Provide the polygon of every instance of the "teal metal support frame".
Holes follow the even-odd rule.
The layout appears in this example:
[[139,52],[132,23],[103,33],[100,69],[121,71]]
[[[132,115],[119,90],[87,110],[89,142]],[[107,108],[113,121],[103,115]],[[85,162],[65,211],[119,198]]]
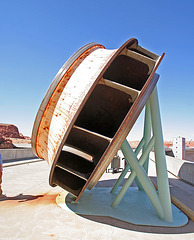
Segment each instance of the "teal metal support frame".
[[[115,193],[128,171],[130,168],[131,173],[113,202],[111,206],[114,208],[118,206],[130,186],[135,178],[139,179],[136,182],[138,186],[139,190],[144,190],[151,202],[156,212],[160,218],[168,222],[172,222],[173,220],[168,179],[164,146],[161,121],[159,108],[159,104],[157,91],[157,87],[155,87],[146,105],[145,113],[144,132],[143,137],[134,153],[126,139],[120,147],[127,162],[126,166],[113,188],[112,187],[111,193]],[[158,192],[157,192],[149,178],[147,174],[148,172],[148,168],[149,154],[154,146],[154,149],[156,165]],[[138,160],[137,156],[142,148],[142,155]],[[151,138],[151,129],[153,135]]]
[[[111,193],[115,193],[118,188],[126,175],[129,170],[133,171],[132,170],[132,169],[130,165],[131,164],[127,162],[127,163],[124,170],[122,172],[120,176],[114,186],[111,191]],[[137,147],[135,151],[136,156],[138,155],[142,148],[144,144],[144,140],[142,137],[142,139]]]
[[[145,143],[143,147],[143,154],[148,144],[151,137],[151,121],[150,106],[149,101],[148,101],[145,108],[145,115],[144,130],[144,135],[143,133]],[[143,166],[147,174],[148,172],[149,156],[148,157],[146,161]]]
[[164,220],[168,221],[172,221],[173,220],[171,203],[169,186],[167,170],[165,154],[163,137],[161,121],[160,113],[159,108],[159,102],[158,98],[157,87],[156,86],[150,97],[150,105],[152,124],[153,134],[155,137],[155,143],[154,147],[155,157],[157,176],[158,193],[162,206],[164,213]]
[[[148,101],[145,108],[144,126],[144,134],[143,132],[144,145],[142,147],[142,153],[144,153],[147,146],[151,137],[151,123],[150,106],[149,101]],[[148,172],[149,156],[149,154],[148,154],[147,158],[144,164],[143,165],[143,166],[145,170],[147,174]],[[135,181],[137,185],[139,190],[144,190],[140,182],[136,176]]]

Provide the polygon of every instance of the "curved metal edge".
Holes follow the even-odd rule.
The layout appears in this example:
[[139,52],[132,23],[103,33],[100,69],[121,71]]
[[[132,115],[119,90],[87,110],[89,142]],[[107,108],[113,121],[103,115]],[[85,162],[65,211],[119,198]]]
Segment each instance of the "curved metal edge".
[[78,49],[64,64],[60,69],[53,80],[46,93],[41,103],[35,119],[34,122],[34,123],[31,136],[31,144],[33,153],[38,157],[39,157],[36,150],[36,142],[39,126],[43,115],[49,101],[54,91],[62,78],[67,71],[70,67],[75,61],[81,55],[90,48],[96,46],[100,46],[104,47],[104,46],[95,42],[93,42],[85,45]]
[[[125,47],[129,47],[133,45],[133,44],[138,45],[138,40],[134,38],[132,38],[127,41],[119,48],[117,50],[110,60],[109,60],[105,66],[102,70],[98,77],[96,79],[92,87],[89,92],[87,99],[85,99],[84,103],[82,103],[81,107],[80,105],[80,109],[82,109],[85,103],[94,89],[97,84],[102,77],[105,72],[110,65],[114,60],[120,53]],[[53,180],[54,171],[58,158],[68,135],[71,129],[69,129],[63,139],[60,146],[59,147],[54,159],[52,165],[50,169],[49,182],[50,185],[54,187],[56,185]],[[77,119],[74,119],[74,123],[76,120]],[[84,187],[85,190],[86,186],[86,184]],[[87,184],[88,180],[86,183]]]

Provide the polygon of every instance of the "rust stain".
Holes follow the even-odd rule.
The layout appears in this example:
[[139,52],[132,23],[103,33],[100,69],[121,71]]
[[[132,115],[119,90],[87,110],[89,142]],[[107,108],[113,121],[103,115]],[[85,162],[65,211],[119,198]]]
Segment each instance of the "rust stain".
[[[41,119],[40,122],[37,133],[36,142],[36,152],[38,156],[39,157],[45,159],[46,157],[40,154],[41,150],[40,151],[41,147],[38,147],[42,144],[39,144],[39,139],[41,139],[41,129],[44,129],[45,124],[47,127],[50,126],[50,121],[48,121],[47,116],[49,110],[53,104],[54,103],[53,109],[55,109],[55,107],[60,97],[60,94],[58,93],[61,93],[69,80],[76,69],[87,56],[96,49],[99,48],[105,48],[104,46],[100,45],[96,45],[88,49],[79,56],[73,63],[65,73],[59,82],[57,86],[53,92],[48,102]],[[57,144],[55,145],[58,145],[58,142],[56,142]],[[52,112],[55,110],[51,110]]]
[[5,197],[0,201],[0,205],[7,208],[11,208],[19,205],[24,204],[30,207],[36,206],[39,205],[44,205],[55,204],[56,202],[55,200],[58,194],[49,192],[47,192],[47,193],[35,195],[30,195],[20,194],[15,196],[9,197]]

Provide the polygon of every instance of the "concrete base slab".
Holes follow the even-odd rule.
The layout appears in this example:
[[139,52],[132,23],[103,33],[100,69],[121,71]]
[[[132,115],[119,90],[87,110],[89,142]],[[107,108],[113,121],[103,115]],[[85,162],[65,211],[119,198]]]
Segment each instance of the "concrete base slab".
[[72,211],[78,214],[89,215],[103,216],[107,216],[124,221],[134,224],[138,225],[161,226],[173,227],[177,227],[185,225],[189,221],[186,215],[182,213],[179,209],[172,204],[173,218],[173,222],[166,222],[158,218],[158,217],[150,201],[144,191],[140,191],[135,187],[130,187],[125,196],[119,206],[115,209],[110,206],[117,194],[110,194],[111,188],[99,187],[101,188],[94,188],[90,191],[86,190],[80,199],[78,204],[73,202],[74,197],[70,194],[68,192],[64,191],[57,196],[56,201],[59,206],[64,209],[68,211]]

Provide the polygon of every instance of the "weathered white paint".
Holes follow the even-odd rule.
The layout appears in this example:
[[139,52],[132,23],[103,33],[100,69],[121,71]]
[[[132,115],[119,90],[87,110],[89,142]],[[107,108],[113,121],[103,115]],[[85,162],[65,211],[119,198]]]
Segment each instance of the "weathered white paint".
[[51,165],[58,149],[64,137],[68,130],[73,124],[73,120],[78,115],[78,110],[82,105],[88,93],[94,84],[95,81],[107,62],[117,50],[110,50],[99,48],[91,53],[80,63],[79,68],[76,68],[68,81],[64,77],[63,81],[67,83],[59,89],[56,89],[51,98],[43,115],[41,123],[39,128],[37,140],[37,150],[38,156],[48,161],[49,164]]

